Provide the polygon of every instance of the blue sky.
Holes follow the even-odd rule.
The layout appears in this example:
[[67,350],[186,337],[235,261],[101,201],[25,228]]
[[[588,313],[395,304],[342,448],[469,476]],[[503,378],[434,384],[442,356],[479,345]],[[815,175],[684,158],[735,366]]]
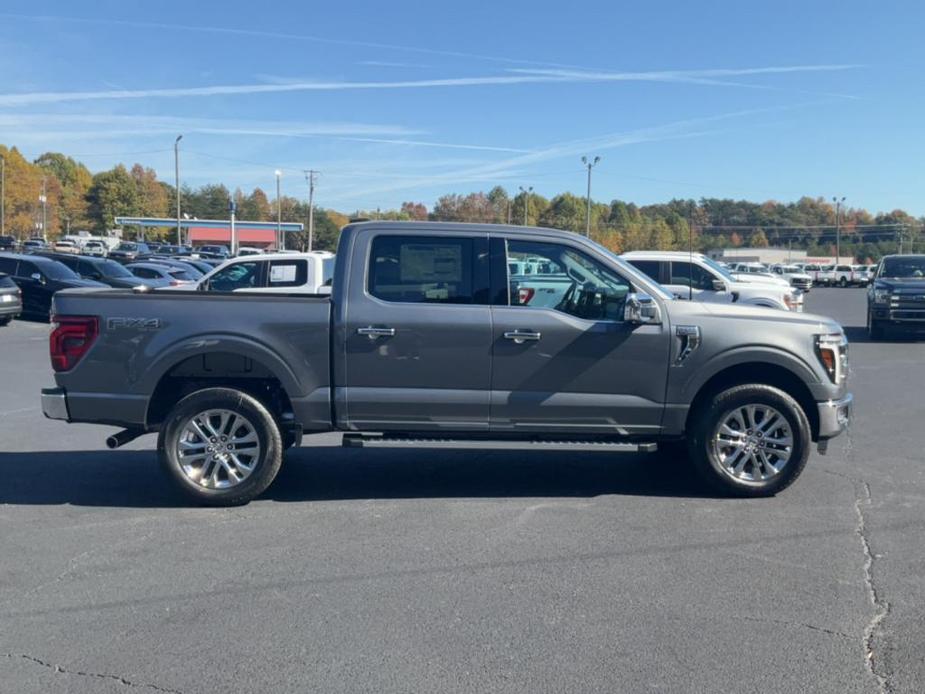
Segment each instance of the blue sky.
[[603,157],[594,174],[594,198],[652,203],[680,196],[791,200],[803,195],[847,196],[849,204],[881,212],[900,207],[918,215],[925,213],[922,176],[925,57],[921,42],[925,5],[918,2],[542,2],[236,2],[6,2],[0,13],[0,142],[17,145],[29,158],[51,149],[73,155],[95,171],[137,161],[154,167],[162,179],[173,181],[173,139],[182,132],[181,176],[184,183],[223,182],[230,187],[274,189],[274,168],[282,169],[285,194],[305,196],[304,168],[320,169],[317,204],[343,210],[396,207],[405,199],[432,203],[441,193],[532,186],[545,196],[566,190],[584,195],[583,153]]

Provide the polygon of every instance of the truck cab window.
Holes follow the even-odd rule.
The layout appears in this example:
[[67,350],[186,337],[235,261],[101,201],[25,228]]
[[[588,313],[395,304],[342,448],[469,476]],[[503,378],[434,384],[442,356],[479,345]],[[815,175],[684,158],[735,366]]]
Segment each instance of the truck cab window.
[[631,290],[629,283],[612,270],[578,250],[559,244],[509,240],[507,244],[507,260],[510,305],[534,308],[550,308],[584,319],[622,321],[626,296]]
[[238,263],[233,264],[219,271],[209,279],[209,290],[219,292],[229,292],[241,289],[250,289],[260,287],[260,263],[255,261]]
[[695,288],[707,291],[712,291],[714,278],[712,274],[697,264],[693,264],[687,261],[673,261],[671,265],[671,276],[669,284],[674,285],[688,285],[690,282]]
[[478,303],[474,298],[473,263],[473,240],[469,238],[406,236],[380,236],[373,239],[368,276],[368,291],[373,296],[389,302],[467,304]]
[[306,284],[307,280],[307,262],[304,260],[276,260],[270,262],[267,286],[272,287],[297,287]]

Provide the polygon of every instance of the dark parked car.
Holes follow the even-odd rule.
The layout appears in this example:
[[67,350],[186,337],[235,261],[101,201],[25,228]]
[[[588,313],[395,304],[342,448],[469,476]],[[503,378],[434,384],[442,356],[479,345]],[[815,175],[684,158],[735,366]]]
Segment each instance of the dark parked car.
[[109,258],[116,261],[124,263],[134,262],[138,257],[150,254],[152,249],[144,242],[122,242],[114,249],[110,251]]
[[21,291],[13,280],[6,273],[0,273],[0,326],[4,326],[8,324],[22,312]]
[[0,238],[0,251],[15,251],[17,244],[16,238],[12,236],[8,235],[2,235]]
[[154,256],[139,261],[139,262],[152,263],[186,271],[190,276],[191,279],[200,279],[205,273],[195,266],[184,260]]
[[231,254],[229,248],[224,245],[205,245],[198,248],[197,251],[201,257],[208,258],[214,258],[227,259]]
[[52,298],[56,291],[69,288],[90,287],[108,288],[105,284],[91,280],[82,279],[69,268],[61,263],[40,255],[0,254],[0,271],[10,276],[22,291],[22,315],[44,319],[49,319]]
[[171,257],[171,260],[178,260],[196,269],[204,275],[213,270],[217,266],[215,265],[200,259],[195,259],[186,256],[178,257]]
[[884,339],[888,328],[905,329],[909,331],[925,331],[925,255],[891,255],[883,258],[868,289],[868,327],[869,335],[872,340]]
[[83,279],[94,280],[116,288],[133,288],[139,286],[156,286],[155,284],[135,276],[124,265],[108,259],[78,256],[70,254],[40,253],[41,257],[47,257],[62,263],[68,267]]

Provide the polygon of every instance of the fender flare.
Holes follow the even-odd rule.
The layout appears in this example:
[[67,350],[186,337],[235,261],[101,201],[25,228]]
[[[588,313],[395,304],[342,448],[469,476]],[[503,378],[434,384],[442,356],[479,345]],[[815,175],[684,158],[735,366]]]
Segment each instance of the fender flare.
[[163,349],[137,382],[142,393],[152,394],[165,376],[175,367],[189,358],[212,353],[228,353],[243,356],[259,363],[275,376],[290,398],[303,395],[303,387],[296,375],[285,361],[271,349],[258,341],[237,335],[219,334],[206,334],[186,338]]

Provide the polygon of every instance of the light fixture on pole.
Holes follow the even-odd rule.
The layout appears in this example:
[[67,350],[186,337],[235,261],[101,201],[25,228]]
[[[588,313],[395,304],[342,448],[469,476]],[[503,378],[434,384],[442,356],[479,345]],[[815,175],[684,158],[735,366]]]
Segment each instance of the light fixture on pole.
[[280,181],[282,173],[278,168],[275,172],[276,182],[276,193],[277,215],[277,250],[283,250],[284,246],[281,228],[281,208],[280,185]]
[[528,219],[528,200],[534,189],[532,185],[527,188],[522,187],[524,186],[519,186],[520,192],[524,194],[523,213],[523,225],[527,227]]
[[595,156],[590,162],[587,157],[583,156],[581,158],[582,163],[587,167],[587,201],[586,224],[586,236],[590,237],[591,209],[591,170],[600,160],[601,156]]
[[175,156],[175,182],[176,204],[176,212],[177,226],[176,230],[177,236],[177,246],[183,246],[181,226],[181,201],[179,171],[179,143],[183,136],[182,134],[176,137],[174,146]]
[[833,197],[832,200],[835,205],[835,220],[836,242],[836,255],[835,262],[837,265],[840,261],[840,209],[846,199],[843,195],[840,199]]

